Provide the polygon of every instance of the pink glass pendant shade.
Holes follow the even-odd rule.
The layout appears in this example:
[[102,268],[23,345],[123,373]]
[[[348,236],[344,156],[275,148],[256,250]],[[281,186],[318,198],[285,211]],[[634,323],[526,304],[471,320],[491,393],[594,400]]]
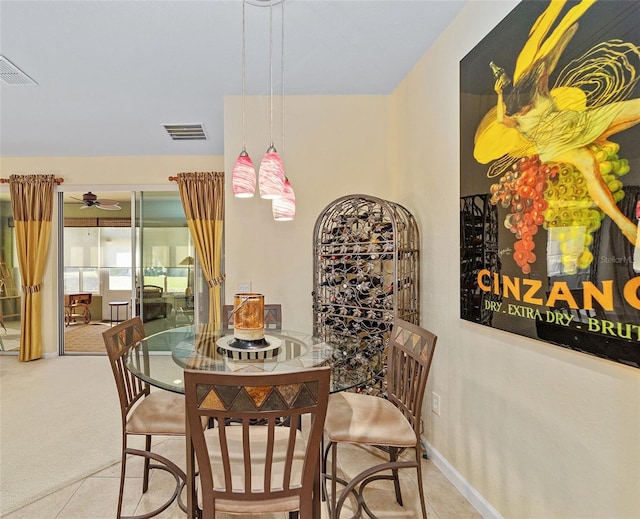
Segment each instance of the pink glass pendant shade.
[[286,179],[285,182],[282,196],[280,198],[272,200],[272,209],[274,220],[279,221],[289,221],[294,219],[296,207],[295,193],[288,179]]
[[284,189],[285,179],[284,169],[281,158],[273,145],[271,145],[262,160],[260,167],[258,176],[260,196],[265,199],[273,199],[280,198]]
[[234,196],[241,198],[248,198],[254,196],[256,183],[256,175],[254,166],[251,159],[244,148],[243,148],[234,165],[232,173],[232,187]]

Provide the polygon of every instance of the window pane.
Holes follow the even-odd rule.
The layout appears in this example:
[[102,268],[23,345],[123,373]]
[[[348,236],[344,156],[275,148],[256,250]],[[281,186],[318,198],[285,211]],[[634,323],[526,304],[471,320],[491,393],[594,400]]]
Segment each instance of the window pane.
[[131,254],[131,228],[112,228],[106,227],[100,229],[101,233],[100,243],[101,261],[100,266],[107,267],[122,267],[131,266],[132,257]]
[[98,254],[100,243],[100,229],[92,227],[64,227],[64,241],[65,245],[64,252],[64,263],[66,267],[98,267]]
[[97,269],[86,269],[82,269],[82,292],[88,292],[97,294],[100,293],[99,273]]
[[167,290],[170,292],[175,292],[184,293],[187,286],[188,278],[188,268],[171,268],[167,270]]
[[77,293],[81,291],[80,284],[80,269],[76,268],[64,268],[64,293]]
[[116,290],[131,290],[132,283],[131,278],[132,273],[130,268],[109,268],[109,290],[115,291]]

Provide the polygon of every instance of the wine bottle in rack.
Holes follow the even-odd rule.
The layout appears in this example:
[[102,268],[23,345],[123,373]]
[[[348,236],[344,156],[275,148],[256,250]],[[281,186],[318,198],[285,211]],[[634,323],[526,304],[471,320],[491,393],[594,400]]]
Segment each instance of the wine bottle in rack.
[[336,276],[331,276],[326,279],[322,282],[321,281],[320,286],[335,286],[339,285],[344,281],[345,277],[346,276],[340,275],[334,275]]

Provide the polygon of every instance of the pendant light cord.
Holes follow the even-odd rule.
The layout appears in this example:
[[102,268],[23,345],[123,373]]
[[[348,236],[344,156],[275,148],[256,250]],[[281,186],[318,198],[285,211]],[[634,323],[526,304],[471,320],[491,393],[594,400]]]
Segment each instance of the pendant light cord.
[[243,151],[246,151],[246,107],[245,103],[246,91],[246,43],[245,12],[246,1],[243,0],[242,3],[242,143]]
[[282,0],[281,5],[281,128],[282,132],[281,143],[281,153],[284,153],[284,147],[285,149],[284,140],[284,112],[285,114],[284,105],[285,101],[284,94],[285,90],[284,85],[284,0]]
[[271,147],[273,147],[273,0],[270,0],[270,16],[269,47],[270,87],[270,135]]

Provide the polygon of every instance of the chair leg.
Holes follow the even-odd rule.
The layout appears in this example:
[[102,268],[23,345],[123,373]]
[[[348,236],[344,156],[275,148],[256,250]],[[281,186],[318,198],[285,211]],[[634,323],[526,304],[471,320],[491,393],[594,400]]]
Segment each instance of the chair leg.
[[[392,447],[388,449],[390,461],[371,467],[352,478],[349,482],[345,481],[337,476],[337,442],[329,442],[322,455],[321,492],[322,500],[326,500],[330,519],[339,519],[342,508],[349,494],[354,494],[358,505],[358,509],[354,517],[361,517],[363,510],[371,519],[376,517],[372,510],[368,507],[364,499],[364,489],[371,482],[377,480],[393,480],[397,503],[403,506],[399,478],[399,469],[416,468],[418,481],[421,510],[423,519],[427,519],[426,506],[422,482],[421,457],[420,449],[416,449],[416,461],[398,461],[398,453],[403,451]],[[327,466],[330,450],[331,456],[332,473],[328,475]],[[337,482],[344,486],[339,498],[337,494]],[[331,479],[331,496],[327,492],[327,479]],[[379,473],[386,470],[390,470],[392,475]]]
[[320,472],[320,497],[322,502],[326,501],[327,497],[326,489],[327,463],[328,450],[325,447],[325,441],[324,436],[321,440],[321,449]]
[[[327,501],[327,505],[330,519],[339,519],[342,508],[348,495],[352,494],[358,502],[358,511],[354,517],[360,517],[362,505],[355,486],[339,477],[337,473],[337,450],[339,443],[329,441],[328,445],[324,452],[321,477],[322,481],[321,491],[322,499]],[[327,476],[327,461],[329,454],[329,450],[331,450],[331,474]],[[326,482],[327,478],[331,480],[331,494],[330,499],[327,493]],[[339,483],[345,487],[338,498],[337,484]]]
[[[401,506],[403,506],[400,484],[398,474],[398,469],[396,468],[392,469],[392,473],[396,498],[397,503]],[[390,447],[389,450],[390,462],[395,463],[398,458],[398,452],[396,447]]]
[[[186,508],[181,504],[179,496],[187,477],[183,470],[170,460],[156,453],[150,452],[149,449],[143,450],[132,448],[126,448],[123,456],[133,455],[145,458],[145,462],[150,461],[149,470],[153,469],[157,469],[165,471],[169,473],[174,477],[175,483],[175,488],[173,493],[163,504],[159,506],[153,511],[147,512],[141,515],[122,517],[118,514],[118,519],[148,519],[157,515],[164,511],[176,500],[180,508],[186,512]],[[124,476],[124,469],[121,474]],[[150,463],[152,459],[154,463]],[[123,476],[122,481],[125,481]]]
[[116,518],[120,519],[122,514],[123,497],[125,480],[126,474],[126,464],[127,458],[126,449],[126,445],[123,444],[122,452],[121,467],[120,481],[118,501]]
[[331,442],[330,445],[332,453],[332,467],[331,490],[330,516],[332,519],[336,517],[336,505],[337,483],[337,450],[338,444]]
[[[149,478],[150,458],[145,456],[144,462],[143,483],[143,487],[142,492],[143,494],[147,492],[149,484]],[[145,451],[150,453],[151,449],[151,435],[145,435]]]
[[426,505],[424,493],[423,480],[422,476],[421,455],[421,449],[417,448],[415,449],[416,461],[417,479],[418,489],[421,507],[422,515],[423,519],[427,519]]
[[[332,495],[331,506],[329,511],[331,519],[338,519],[347,498],[350,494],[354,495],[357,501],[358,509],[354,518],[361,517],[362,510],[372,519],[377,517],[369,507],[364,498],[364,492],[367,485],[372,482],[378,480],[395,480],[394,475],[384,474],[379,473],[386,471],[392,471],[392,473],[396,473],[398,469],[416,468],[420,468],[415,461],[395,461],[391,461],[372,466],[356,475],[348,482],[336,477],[336,474],[331,474],[334,495]],[[335,494],[335,480],[345,485],[337,501]],[[420,495],[423,514],[423,519],[427,519],[425,502],[423,493],[421,491]],[[418,476],[421,484],[421,472]],[[418,465],[421,461],[417,458]],[[335,451],[333,460],[335,460]]]
[[[337,443],[329,441],[326,448],[324,444],[325,442],[323,437],[321,444],[321,458],[320,489],[321,493],[320,497],[322,501],[326,501],[330,519],[334,518],[336,501],[336,462],[337,456],[336,452],[337,448]],[[327,471],[327,463],[330,451],[332,456],[332,473],[329,475]],[[331,479],[331,496],[329,497],[327,490],[327,480]]]

